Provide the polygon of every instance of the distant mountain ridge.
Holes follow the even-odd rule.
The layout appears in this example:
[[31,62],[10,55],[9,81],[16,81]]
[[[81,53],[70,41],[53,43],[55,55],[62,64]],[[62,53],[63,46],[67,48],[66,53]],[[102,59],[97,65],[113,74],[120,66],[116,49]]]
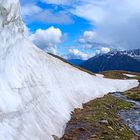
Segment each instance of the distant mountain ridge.
[[[118,51],[112,51],[108,53],[107,54],[108,55],[112,55],[112,56],[116,54],[122,55],[126,55],[138,60],[140,60],[140,49],[134,49],[136,50],[132,50]],[[105,55],[106,55],[106,54],[105,54]]]
[[68,62],[75,65],[79,65],[83,63],[85,60],[77,59],[71,59],[67,60]]
[[111,70],[122,70],[136,72],[140,72],[140,49],[136,49],[136,50],[115,51],[112,51],[106,54],[101,54],[91,58],[86,61],[85,61],[79,66],[93,72],[99,72]]

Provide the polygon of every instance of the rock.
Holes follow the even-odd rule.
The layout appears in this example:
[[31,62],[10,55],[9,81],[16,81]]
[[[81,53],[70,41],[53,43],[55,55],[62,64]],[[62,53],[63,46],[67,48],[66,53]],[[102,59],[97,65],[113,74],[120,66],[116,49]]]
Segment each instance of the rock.
[[73,131],[78,132],[83,132],[87,131],[85,128],[81,127],[77,128]]
[[110,126],[107,127],[113,131],[115,130]]
[[91,138],[97,138],[97,134],[96,136],[95,134],[90,137]]
[[51,136],[55,139],[53,140],[60,140],[57,136],[53,135]]
[[64,135],[62,139],[59,140],[77,140],[77,138],[73,136]]
[[107,130],[104,130],[102,133],[106,135],[107,134],[109,134]]
[[104,120],[100,120],[99,123],[104,124],[108,124],[109,123],[108,120],[102,119]]

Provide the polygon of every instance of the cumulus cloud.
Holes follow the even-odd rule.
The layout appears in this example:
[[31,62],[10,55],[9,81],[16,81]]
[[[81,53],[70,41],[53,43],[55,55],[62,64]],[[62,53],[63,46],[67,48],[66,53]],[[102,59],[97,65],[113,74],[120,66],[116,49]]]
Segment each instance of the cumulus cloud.
[[33,44],[34,43],[39,47],[47,52],[49,52],[55,54],[57,53],[57,46],[60,42],[61,44],[62,39],[62,35],[63,37],[61,30],[58,28],[51,27],[45,30],[40,29],[36,30],[36,32],[29,37],[32,42],[33,40]]
[[110,47],[110,45],[102,42],[102,41],[98,39],[98,35],[97,35],[96,31],[85,31],[82,36],[78,39],[78,43],[81,43],[79,44],[84,45],[82,46],[86,49],[95,49],[105,47]]
[[140,32],[140,1],[138,0],[116,0],[118,1],[110,0],[85,0],[81,0],[80,4],[75,6],[71,12],[74,14],[87,20],[97,28],[95,29],[96,35],[96,41],[99,42],[103,42],[106,44],[111,44],[111,46],[118,48],[126,49],[135,48],[140,48],[140,38],[139,40]]
[[69,49],[69,53],[67,57],[69,58],[67,59],[77,59],[88,60],[86,59],[90,58],[89,54],[81,52],[80,50],[76,49]]
[[92,31],[86,31],[82,34],[84,35],[78,40],[80,44],[81,43],[85,44],[88,43],[92,43],[94,41],[96,34],[96,32]]

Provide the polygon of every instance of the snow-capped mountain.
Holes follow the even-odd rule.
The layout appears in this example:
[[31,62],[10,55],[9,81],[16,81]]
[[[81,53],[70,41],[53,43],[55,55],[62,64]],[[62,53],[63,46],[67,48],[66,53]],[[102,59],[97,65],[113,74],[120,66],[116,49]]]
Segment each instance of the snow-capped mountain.
[[29,40],[24,37],[23,32],[23,24],[20,15],[19,0],[0,0],[0,43],[1,41],[0,50],[0,140],[53,140],[52,135],[62,136],[66,123],[70,118],[71,111],[76,107],[81,107],[83,103],[88,101],[97,97],[103,96],[109,92],[122,91],[129,89],[138,85],[137,80],[112,80],[94,76],[89,74],[74,67],[44,52],[31,43]]
[[[118,55],[125,55],[137,60],[140,61],[140,49],[134,49],[136,50],[131,50],[117,51],[112,51],[106,54],[108,57],[111,56],[113,56],[117,54]],[[103,55],[105,55],[104,53]]]
[[112,51],[106,54],[96,55],[98,56],[93,57],[88,60],[84,62],[80,65],[81,67],[91,71],[94,72],[100,72],[110,70],[122,70],[136,72],[140,72],[140,49],[136,49],[138,50],[133,50],[117,51]]

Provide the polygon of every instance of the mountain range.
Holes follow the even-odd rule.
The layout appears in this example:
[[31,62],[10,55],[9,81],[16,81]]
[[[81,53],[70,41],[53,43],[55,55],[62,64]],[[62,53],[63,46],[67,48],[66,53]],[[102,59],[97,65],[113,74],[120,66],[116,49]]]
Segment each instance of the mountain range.
[[[105,54],[101,54],[93,57],[83,62],[78,65],[79,66],[90,71],[95,72],[99,72],[111,70],[122,70],[136,72],[140,72],[140,49],[136,49],[134,50],[117,51],[116,50]],[[71,61],[76,65],[78,64],[73,62],[75,61]],[[71,62],[70,59],[69,62]]]

